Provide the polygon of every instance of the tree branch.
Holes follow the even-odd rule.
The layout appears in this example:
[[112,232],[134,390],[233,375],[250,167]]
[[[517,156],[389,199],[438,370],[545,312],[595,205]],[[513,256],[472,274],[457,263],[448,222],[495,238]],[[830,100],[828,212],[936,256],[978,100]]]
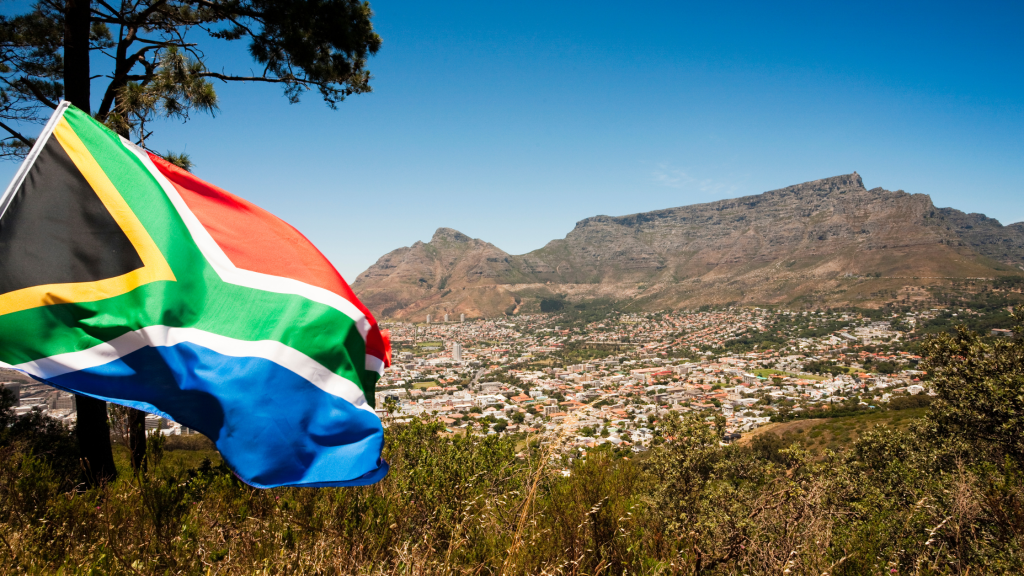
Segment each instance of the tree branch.
[[184,43],[183,40],[179,41],[168,41],[152,40],[139,37],[135,37],[135,41],[142,43],[160,46],[167,46],[190,47],[197,46],[197,43]]
[[163,7],[167,0],[162,0],[155,3],[141,13],[137,14],[133,20],[134,23],[146,23],[150,15],[154,12]]
[[299,78],[287,78],[259,77],[255,76],[247,77],[234,76],[213,72],[202,72],[198,76],[215,78],[224,81],[252,81],[272,83],[294,83],[306,85],[313,84],[317,84],[316,82]]
[[129,78],[128,74],[137,62],[144,62],[145,53],[160,47],[156,45],[145,46],[131,56],[126,55],[127,46],[138,39],[135,35],[136,30],[132,27],[127,35],[119,42],[118,51],[118,56],[124,58],[116,63],[114,76],[105,93],[98,110],[97,115],[102,118],[108,114],[113,103],[117,90],[133,78]]
[[109,4],[104,0],[95,0],[97,4],[107,9],[109,12],[110,17],[118,17],[122,16],[121,12]]
[[32,142],[27,138],[2,122],[0,122],[0,128],[2,128],[12,135],[15,139],[16,138],[22,142],[27,146],[31,146]]
[[43,104],[52,109],[56,109],[57,105],[43,95],[31,81],[23,77],[19,81],[22,85],[26,86],[33,96]]
[[106,17],[96,17],[100,14],[97,12],[93,12],[94,15],[90,19],[91,22],[98,22],[108,24],[115,24],[120,25],[124,24],[122,21]]

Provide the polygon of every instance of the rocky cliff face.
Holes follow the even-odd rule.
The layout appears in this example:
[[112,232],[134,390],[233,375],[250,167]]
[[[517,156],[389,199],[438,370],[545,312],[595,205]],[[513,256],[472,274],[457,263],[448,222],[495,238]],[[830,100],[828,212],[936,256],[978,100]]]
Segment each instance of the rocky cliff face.
[[540,278],[553,281],[666,280],[702,276],[714,267],[776,261],[780,258],[818,256],[859,249],[936,244],[940,233],[928,227],[907,225],[920,220],[932,204],[927,196],[864,189],[860,176],[855,174],[810,182],[753,196],[619,217],[599,216],[580,221],[564,240],[557,240],[529,256],[548,265]]
[[[456,289],[463,294],[467,286],[504,284],[512,276],[511,256],[487,242],[471,238],[450,228],[438,228],[429,243],[417,242],[410,247],[400,248],[382,257],[355,280],[353,288],[366,305],[376,314],[387,317],[425,308],[443,301],[449,304],[448,309],[456,307],[452,302],[465,294],[451,295]],[[486,314],[473,302],[469,302],[459,310],[475,316]]]
[[1017,267],[1024,267],[1024,222],[1015,223],[1004,227],[997,220],[978,213],[967,214],[951,208],[940,208],[930,217],[938,220],[931,223],[944,228],[956,236],[962,243],[988,258]]
[[388,253],[356,280],[353,287],[375,312],[400,317],[429,311],[497,315],[520,303],[558,294],[573,299],[613,298],[641,307],[667,307],[733,303],[782,303],[800,299],[821,304],[855,302],[879,291],[851,290],[855,278],[905,279],[903,290],[923,283],[912,279],[982,277],[1024,269],[1024,222],[1007,226],[985,216],[935,208],[928,195],[865,188],[857,173],[801,184],[753,196],[617,217],[597,216],[580,221],[567,236],[523,256],[511,256],[492,245],[442,227],[427,244],[420,243]]

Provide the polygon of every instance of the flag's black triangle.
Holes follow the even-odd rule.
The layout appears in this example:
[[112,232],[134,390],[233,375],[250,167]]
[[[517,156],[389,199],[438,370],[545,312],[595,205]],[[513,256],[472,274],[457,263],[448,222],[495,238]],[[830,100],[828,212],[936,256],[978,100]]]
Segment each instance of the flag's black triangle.
[[0,294],[34,286],[98,281],[119,276],[143,267],[143,262],[130,241],[55,137],[50,137],[0,220]]

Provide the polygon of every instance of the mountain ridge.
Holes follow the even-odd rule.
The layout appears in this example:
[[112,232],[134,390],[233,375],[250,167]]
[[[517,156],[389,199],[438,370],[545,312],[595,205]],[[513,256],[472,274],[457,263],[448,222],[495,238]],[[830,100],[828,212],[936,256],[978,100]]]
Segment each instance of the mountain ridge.
[[[942,277],[948,279],[984,277],[1024,272],[1024,222],[1004,226],[986,215],[935,207],[929,195],[864,187],[862,177],[855,172],[742,197],[618,216],[597,215],[580,220],[566,235],[524,255],[512,255],[491,244],[449,228],[439,228],[428,243],[421,242],[390,252],[357,277],[352,287],[376,315],[399,318],[448,312],[479,316],[497,316],[523,303],[527,311],[546,298],[562,298],[569,301],[610,300],[641,308],[667,308],[708,304],[781,304],[802,300],[805,305],[872,304],[870,294],[893,287],[877,280],[859,288],[850,278]],[[909,294],[927,282],[905,282],[897,288]]]

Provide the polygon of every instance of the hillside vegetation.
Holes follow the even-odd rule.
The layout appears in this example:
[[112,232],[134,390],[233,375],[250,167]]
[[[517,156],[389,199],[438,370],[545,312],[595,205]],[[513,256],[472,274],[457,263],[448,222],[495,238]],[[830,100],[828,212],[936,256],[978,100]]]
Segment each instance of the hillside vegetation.
[[148,473],[133,478],[124,468],[120,480],[96,489],[82,486],[70,433],[37,414],[14,418],[7,402],[0,407],[0,563],[6,573],[47,574],[800,574],[812,575],[1020,574],[1024,567],[1024,318],[1017,316],[1017,338],[986,341],[965,329],[935,337],[923,345],[937,397],[930,407],[907,410],[905,418],[848,430],[841,419],[801,421],[807,436],[819,429],[845,441],[813,453],[820,443],[721,445],[721,423],[672,413],[656,423],[659,446],[630,460],[596,448],[575,462],[554,458],[539,437],[445,436],[441,425],[417,420],[387,428],[386,456],[393,469],[379,484],[362,488],[257,490],[240,483],[224,466],[202,458],[202,446],[153,445]]
[[754,430],[736,442],[741,446],[750,446],[769,455],[796,444],[807,450],[817,458],[825,458],[827,449],[836,452],[851,448],[859,439],[880,426],[899,431],[906,431],[919,424],[918,420],[926,417],[928,410],[924,408],[913,408],[904,410],[866,411],[859,415],[824,418],[805,419],[771,424]]

